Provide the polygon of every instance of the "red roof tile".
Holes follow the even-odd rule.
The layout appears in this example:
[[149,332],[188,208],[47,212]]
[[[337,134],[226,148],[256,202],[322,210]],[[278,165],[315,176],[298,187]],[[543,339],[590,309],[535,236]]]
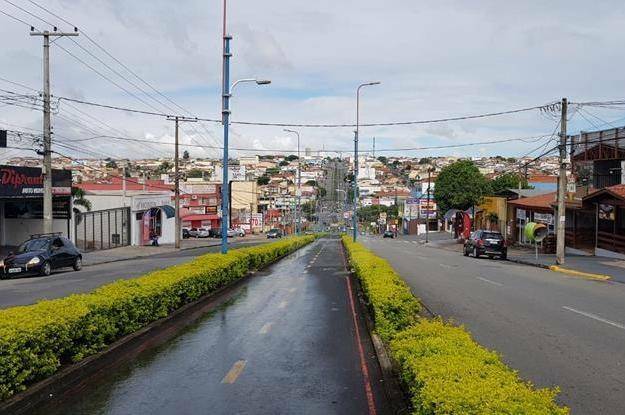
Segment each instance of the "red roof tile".
[[518,207],[536,208],[540,208],[551,209],[551,204],[555,201],[556,197],[556,192],[548,193],[536,196],[518,199],[509,201],[508,204]]

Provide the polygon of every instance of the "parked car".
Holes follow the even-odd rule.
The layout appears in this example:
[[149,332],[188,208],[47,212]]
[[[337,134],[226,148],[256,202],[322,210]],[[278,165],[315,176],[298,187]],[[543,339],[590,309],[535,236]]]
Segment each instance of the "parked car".
[[197,230],[196,237],[199,238],[208,238],[210,234],[209,230],[205,228],[198,228]]
[[233,229],[227,229],[227,237],[234,237],[238,235],[237,231]]
[[183,228],[182,231],[182,237],[183,239],[187,239],[191,237],[190,232],[190,230],[186,228]]
[[192,237],[197,237],[198,229],[193,227],[189,229],[189,236]]
[[478,259],[481,255],[485,255],[492,259],[496,256],[500,257],[502,259],[507,259],[507,245],[503,236],[500,232],[484,230],[477,230],[465,241],[463,250],[464,256],[472,255]]
[[383,235],[383,238],[394,238],[395,236],[394,232],[390,230],[386,230]]
[[21,244],[16,250],[0,261],[0,276],[7,277],[35,274],[46,276],[50,275],[53,269],[67,267],[71,267],[78,272],[82,267],[82,256],[80,252],[70,240],[58,234],[37,234]]
[[283,236],[282,230],[275,228],[273,228],[268,231],[266,235],[267,237],[267,239],[271,239],[280,238]]
[[246,235],[246,233],[244,229],[239,227],[234,229],[236,236],[243,237],[247,236]]

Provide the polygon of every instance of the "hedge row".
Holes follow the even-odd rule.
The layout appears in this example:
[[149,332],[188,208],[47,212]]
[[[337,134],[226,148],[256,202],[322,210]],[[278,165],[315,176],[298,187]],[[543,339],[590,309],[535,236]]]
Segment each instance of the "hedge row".
[[506,366],[497,353],[488,350],[475,342],[464,328],[455,326],[440,319],[428,319],[416,316],[420,306],[406,285],[388,263],[357,243],[353,243],[350,238],[344,237],[343,241],[348,253],[350,262],[362,284],[363,289],[373,313],[376,330],[387,345],[392,358],[397,365],[402,380],[410,392],[414,414],[529,414],[569,414],[568,408],[558,406],[554,401],[558,389],[535,389],[531,383],[521,380],[516,372]]
[[314,240],[316,236],[303,236],[255,247],[233,250],[226,255],[216,254],[203,255],[190,262],[155,271],[135,279],[121,280],[103,286],[88,294],[79,294],[54,300],[42,301],[33,305],[9,308],[0,311],[0,401],[24,389],[29,385],[54,373],[62,364],[76,361],[101,350],[114,341],[168,315],[173,311],[242,277],[251,270],[256,269]]

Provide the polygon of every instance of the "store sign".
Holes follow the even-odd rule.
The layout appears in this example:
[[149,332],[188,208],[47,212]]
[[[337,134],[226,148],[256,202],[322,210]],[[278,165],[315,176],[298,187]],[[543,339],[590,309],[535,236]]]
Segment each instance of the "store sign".
[[548,224],[550,225],[554,224],[554,216],[553,214],[545,213],[534,213],[534,220],[535,222],[539,222],[544,224]]
[[263,217],[262,213],[254,213],[256,214],[252,214],[250,225],[253,227],[262,227],[263,225]]
[[180,188],[183,193],[196,194],[213,194],[217,192],[216,185],[212,184],[198,184],[190,182],[180,183]]
[[134,196],[132,199],[132,211],[142,211],[157,207],[168,205],[171,205],[171,196],[167,195],[158,195],[156,196],[149,196],[145,197],[141,196]]
[[[44,179],[40,168],[23,167],[13,166],[0,166],[0,197],[43,197],[43,183]],[[67,196],[71,195],[72,178],[71,171],[54,169],[52,172],[52,194],[60,196],[64,195]]]
[[523,209],[521,209],[517,208],[517,219],[521,219],[525,220],[526,218],[526,211]]
[[218,210],[217,206],[205,206],[204,211],[205,214],[217,214]]

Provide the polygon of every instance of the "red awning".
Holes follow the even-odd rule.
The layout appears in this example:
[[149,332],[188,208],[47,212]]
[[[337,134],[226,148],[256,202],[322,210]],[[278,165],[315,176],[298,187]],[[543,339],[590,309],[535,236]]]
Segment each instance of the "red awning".
[[221,219],[219,215],[215,214],[193,214],[182,217],[181,216],[181,220],[186,221],[195,221],[214,220],[219,220]]

